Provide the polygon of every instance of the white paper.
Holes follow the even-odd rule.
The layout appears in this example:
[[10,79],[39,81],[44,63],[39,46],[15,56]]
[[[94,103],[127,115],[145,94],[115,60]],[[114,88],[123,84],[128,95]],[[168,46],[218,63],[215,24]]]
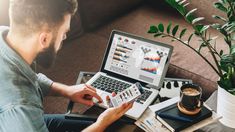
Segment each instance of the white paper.
[[172,98],[160,103],[149,106],[150,110],[153,112],[154,112],[166,107],[179,101],[179,96],[177,97]]
[[135,123],[136,125],[142,129],[147,132],[170,132],[169,130],[162,125],[159,121],[155,119],[155,115],[148,107],[147,109],[144,113]]

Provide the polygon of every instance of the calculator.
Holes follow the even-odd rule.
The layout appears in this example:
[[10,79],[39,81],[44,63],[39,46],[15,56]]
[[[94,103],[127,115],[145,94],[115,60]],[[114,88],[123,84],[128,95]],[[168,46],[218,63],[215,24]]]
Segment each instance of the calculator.
[[112,97],[111,96],[110,102],[111,100],[111,105],[115,107],[122,105],[124,103],[130,102],[134,102],[137,98],[141,96],[142,93],[143,95],[143,89],[140,83],[138,83],[138,82],[134,84],[130,86],[130,87],[119,93],[116,96]]

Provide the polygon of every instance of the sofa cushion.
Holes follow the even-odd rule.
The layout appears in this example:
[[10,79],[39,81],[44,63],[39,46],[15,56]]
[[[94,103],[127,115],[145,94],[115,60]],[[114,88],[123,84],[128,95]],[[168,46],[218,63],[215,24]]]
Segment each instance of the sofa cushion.
[[69,40],[74,39],[78,37],[83,34],[84,31],[82,25],[81,20],[81,16],[79,11],[77,11],[75,15],[72,17],[70,25],[70,30],[67,35],[69,37],[65,40],[67,41],[71,41]]
[[82,23],[85,27],[88,30],[92,29],[98,26],[103,24],[109,20],[110,20],[118,16],[127,12],[143,2],[144,0],[102,0],[78,0],[79,9],[80,13],[81,11]]

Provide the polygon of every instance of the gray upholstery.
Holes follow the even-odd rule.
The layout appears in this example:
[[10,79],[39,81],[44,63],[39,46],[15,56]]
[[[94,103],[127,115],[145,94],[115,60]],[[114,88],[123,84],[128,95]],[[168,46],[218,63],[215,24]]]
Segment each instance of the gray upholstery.
[[141,5],[139,4],[145,0],[95,0],[97,1],[91,0],[78,0],[79,4],[79,11],[81,12],[82,22],[85,28],[89,30],[101,25],[108,21],[109,21],[116,17],[129,11],[138,5]]

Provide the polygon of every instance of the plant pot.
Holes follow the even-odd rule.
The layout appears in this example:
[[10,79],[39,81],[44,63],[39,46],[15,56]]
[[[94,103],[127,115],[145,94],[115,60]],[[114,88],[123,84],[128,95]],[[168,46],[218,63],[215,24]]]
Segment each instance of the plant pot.
[[218,86],[218,90],[217,105],[217,113],[222,116],[222,119],[220,119],[220,122],[226,126],[233,128],[235,128],[235,119],[234,121],[235,115],[235,96],[228,92],[224,89]]

